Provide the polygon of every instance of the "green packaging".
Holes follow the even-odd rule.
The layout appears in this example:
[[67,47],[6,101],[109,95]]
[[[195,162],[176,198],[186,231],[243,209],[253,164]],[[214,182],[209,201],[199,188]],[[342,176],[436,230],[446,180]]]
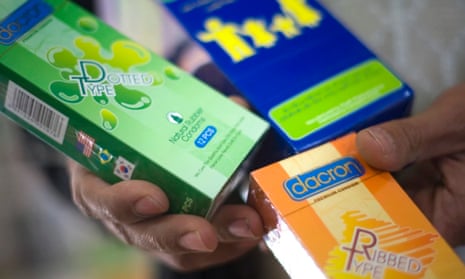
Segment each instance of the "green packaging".
[[69,1],[59,0],[2,0],[0,10],[0,110],[8,117],[46,142],[75,160],[109,183],[132,179],[146,180],[156,184],[164,190],[170,201],[170,212],[191,214],[209,217],[216,207],[247,171],[244,164],[268,128],[266,122],[165,60],[111,28],[89,13]]

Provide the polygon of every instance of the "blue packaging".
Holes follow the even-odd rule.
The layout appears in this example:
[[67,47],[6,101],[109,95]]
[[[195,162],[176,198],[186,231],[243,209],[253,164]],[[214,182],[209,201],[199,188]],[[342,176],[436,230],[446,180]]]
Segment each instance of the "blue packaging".
[[302,151],[348,133],[378,123],[407,115],[410,111],[414,95],[410,87],[402,80],[319,2],[312,0],[166,0],[162,2],[185,28],[192,38],[208,52],[217,66],[239,90],[257,112],[271,124],[283,145],[278,148],[283,152],[280,157]]

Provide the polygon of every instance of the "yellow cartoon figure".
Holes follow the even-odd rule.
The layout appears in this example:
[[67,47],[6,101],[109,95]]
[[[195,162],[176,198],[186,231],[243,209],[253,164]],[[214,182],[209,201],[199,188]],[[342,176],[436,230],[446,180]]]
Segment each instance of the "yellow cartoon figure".
[[248,36],[252,38],[255,47],[265,47],[269,48],[274,46],[277,40],[277,36],[266,29],[266,24],[262,21],[259,20],[247,19],[243,25],[243,33]]
[[198,39],[204,42],[215,42],[231,57],[234,62],[238,62],[242,60],[251,56],[255,55],[255,50],[238,34],[240,30],[233,24],[224,24],[220,19],[214,18],[210,18],[205,22],[206,32],[202,32],[197,35]]
[[291,18],[283,16],[279,14],[273,17],[273,19],[271,27],[271,31],[275,32],[279,32],[283,34],[285,37],[289,39],[297,36],[300,35],[300,31],[293,20]]
[[283,12],[293,18],[298,24],[302,26],[313,27],[317,26],[320,22],[322,18],[321,13],[317,10],[311,7],[305,3],[305,0],[276,0],[280,5]]

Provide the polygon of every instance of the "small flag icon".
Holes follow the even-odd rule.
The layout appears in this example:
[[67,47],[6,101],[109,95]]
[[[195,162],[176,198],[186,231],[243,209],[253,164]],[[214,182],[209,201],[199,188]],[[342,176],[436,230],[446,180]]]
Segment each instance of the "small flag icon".
[[100,163],[104,165],[105,164],[109,163],[113,158],[113,154],[112,156],[107,149],[103,149],[101,147],[98,153],[98,157],[100,161]]
[[131,179],[133,172],[135,168],[135,165],[131,163],[124,158],[120,156],[117,160],[116,163],[114,170],[114,174],[120,178],[124,180],[128,180]]
[[93,147],[95,143],[95,139],[94,139],[88,135],[81,131],[79,131],[77,135],[77,141],[76,146],[79,151],[85,156],[89,158],[92,154]]

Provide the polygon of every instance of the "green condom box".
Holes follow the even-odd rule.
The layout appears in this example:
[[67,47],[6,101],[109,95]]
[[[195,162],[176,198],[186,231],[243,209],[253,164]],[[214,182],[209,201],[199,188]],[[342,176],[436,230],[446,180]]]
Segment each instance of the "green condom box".
[[298,153],[346,134],[380,122],[404,116],[409,113],[413,98],[413,91],[388,65],[358,39],[354,33],[317,0],[236,0],[232,1],[216,0],[203,1],[181,0],[160,0],[181,24],[195,42],[209,53],[214,62],[239,90],[257,112],[268,121],[282,143],[271,151],[284,150],[284,157],[294,153]]
[[109,183],[132,179],[149,181],[161,187],[170,199],[170,213],[183,213],[209,217],[214,209],[242,177],[246,177],[248,160],[268,128],[266,121],[231,101],[210,87],[110,27],[77,5],[65,0],[2,0],[0,7],[0,111],[15,122],[87,168]]

